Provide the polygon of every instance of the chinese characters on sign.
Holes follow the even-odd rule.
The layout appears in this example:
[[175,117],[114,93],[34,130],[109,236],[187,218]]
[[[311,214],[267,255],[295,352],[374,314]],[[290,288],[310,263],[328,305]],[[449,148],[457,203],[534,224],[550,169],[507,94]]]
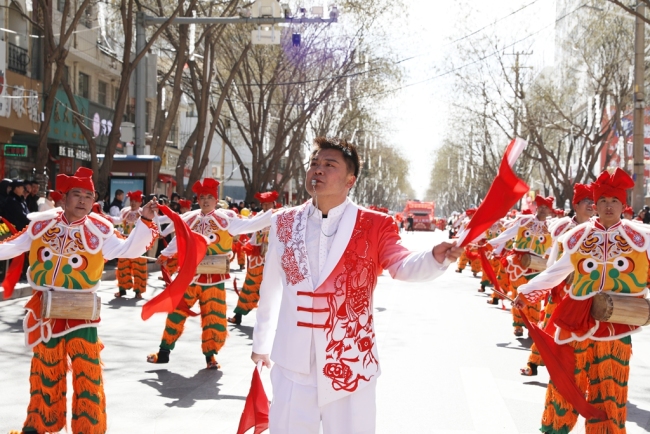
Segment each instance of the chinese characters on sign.
[[75,158],[82,161],[91,161],[91,155],[87,150],[60,145],[59,146],[59,156],[62,157]]

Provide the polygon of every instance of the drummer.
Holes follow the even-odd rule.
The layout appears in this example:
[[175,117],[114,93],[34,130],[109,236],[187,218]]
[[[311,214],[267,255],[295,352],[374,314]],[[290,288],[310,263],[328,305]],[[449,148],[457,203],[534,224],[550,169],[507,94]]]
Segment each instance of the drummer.
[[[134,299],[143,299],[142,295],[146,290],[148,272],[147,265],[147,259],[142,256],[137,258],[119,258],[117,264],[117,272],[118,292],[114,293],[114,297],[119,298],[126,296],[126,291],[132,289],[135,295]],[[129,199],[130,206],[123,208],[120,212],[120,224],[122,232],[127,237],[135,226],[141,215],[141,207],[143,199],[143,191],[137,190],[126,194]]]
[[[587,222],[592,216],[594,211],[593,192],[591,185],[576,183],[573,189],[573,198],[572,202],[575,215],[572,217],[565,217],[553,220],[550,224],[549,228],[553,243],[549,253],[548,265],[555,263],[561,254],[560,238],[566,233],[580,224]],[[558,304],[564,297],[566,293],[566,281],[564,281],[551,289],[547,296],[540,327],[546,331],[549,335],[554,335],[555,329],[554,325],[550,322],[550,318]],[[543,361],[535,343],[533,343],[526,367],[519,370],[522,376],[533,376],[537,375],[537,367],[543,365]]]
[[[86,294],[90,297],[99,288],[105,260],[123,257],[141,256],[157,234],[157,229],[152,220],[157,210],[155,203],[148,203],[142,210],[142,214],[128,238],[118,237],[111,223],[97,214],[90,213],[94,200],[94,188],[91,169],[81,167],[73,176],[57,175],[56,187],[63,195],[65,212],[59,208],[31,214],[29,226],[17,235],[0,243],[0,259],[5,260],[29,251],[28,280],[35,293],[25,307],[27,314],[23,324],[26,334],[26,345],[33,350],[30,374],[30,400],[22,433],[58,432],[66,428],[66,371],[72,370],[73,397],[72,402],[72,433],[106,433],[106,405],[103,385],[100,352],[104,345],[98,340],[97,327],[99,320],[83,320],[88,316],[73,314],[67,319],[49,319],[40,317],[43,291],[59,291],[65,294],[73,289],[77,295]],[[8,282],[14,268],[20,273],[21,264],[12,264],[3,285],[6,292],[11,292],[15,282]]]
[[[180,304],[167,317],[166,323],[158,353],[150,354],[146,360],[151,363],[168,363],[170,354],[183,331],[185,321],[189,315],[194,315],[190,308],[199,300],[202,328],[202,349],[208,369],[220,369],[215,356],[224,345],[227,335],[227,328],[225,283],[230,277],[227,272],[214,274],[197,274],[192,284],[188,287]],[[268,212],[249,219],[239,219],[233,211],[218,207],[218,180],[206,178],[202,181],[196,181],[191,190],[197,195],[200,209],[186,213],[182,217],[192,231],[202,234],[209,240],[206,256],[219,255],[231,255],[233,236],[258,231],[270,226],[272,213]],[[162,252],[158,262],[163,265],[178,251],[175,237]]]
[[[627,190],[635,186],[632,178],[618,167],[614,172],[603,172],[593,184],[593,196],[598,216],[568,232],[563,239],[564,254],[559,260],[525,285],[520,286],[514,305],[520,309],[537,302],[552,288],[574,273],[568,295],[560,302],[552,319],[557,329],[554,337],[555,343],[572,346],[575,357],[575,366],[563,367],[571,374],[575,374],[575,381],[580,390],[595,407],[606,412],[608,419],[600,421],[589,417],[586,421],[586,433],[625,433],[627,387],[629,375],[629,362],[632,350],[630,335],[639,331],[639,327],[614,323],[598,322],[589,315],[591,298],[601,291],[615,293],[620,296],[642,297],[647,295],[648,247],[650,243],[650,232],[647,226],[619,218],[626,204]],[[565,433],[572,430],[579,416],[573,405],[559,393],[552,378],[547,388],[541,431],[547,433]]]
[[[545,258],[552,244],[547,218],[552,214],[554,198],[537,195],[534,200],[537,206],[536,216],[522,214],[500,235],[488,242],[495,248],[495,253],[500,254],[507,241],[514,240],[513,248],[506,256],[506,262],[502,270],[508,276],[503,281],[504,289],[516,296],[519,286],[527,282],[540,272],[522,265],[522,256],[526,254],[533,255],[539,258]],[[541,301],[527,305],[523,312],[530,321],[538,322],[541,308]],[[513,308],[512,312],[514,332],[514,336],[523,336],[524,323],[519,310]]]

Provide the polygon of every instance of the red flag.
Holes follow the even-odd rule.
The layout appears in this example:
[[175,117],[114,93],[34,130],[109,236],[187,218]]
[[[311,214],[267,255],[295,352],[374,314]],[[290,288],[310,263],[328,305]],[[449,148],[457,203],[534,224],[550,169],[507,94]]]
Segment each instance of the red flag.
[[517,159],[527,144],[525,140],[518,138],[512,140],[506,149],[498,173],[491,186],[485,198],[468,224],[465,230],[459,237],[458,246],[463,247],[482,235],[492,225],[506,214],[529,189],[528,185],[514,173],[513,167]]
[[542,330],[535,324],[530,323],[523,311],[521,315],[530,335],[534,342],[546,366],[554,385],[559,392],[574,408],[581,415],[588,420],[607,420],[608,417],[606,412],[597,408],[586,400],[584,394],[578,387],[575,382],[574,374],[575,360],[573,349],[570,345],[560,345],[556,343],[552,337]]
[[256,366],[253,373],[250,390],[246,400],[244,409],[240,421],[237,434],[243,434],[251,428],[255,427],[254,434],[259,434],[268,429],[269,419],[269,403],[257,368]]
[[[4,287],[4,299],[9,299],[13,293],[15,286],[19,280],[23,269],[25,254],[22,253],[12,259],[2,284],[3,289]],[[18,232],[14,225],[1,216],[0,221],[4,223],[9,229],[12,235],[14,235]]]
[[191,231],[181,217],[166,206],[159,206],[159,209],[172,220],[175,228],[178,251],[178,256],[179,270],[175,279],[159,294],[144,305],[142,311],[141,316],[143,320],[147,320],[155,313],[159,312],[170,313],[178,306],[182,299],[184,293],[194,278],[197,267],[205,255],[207,248],[207,241],[202,235]]

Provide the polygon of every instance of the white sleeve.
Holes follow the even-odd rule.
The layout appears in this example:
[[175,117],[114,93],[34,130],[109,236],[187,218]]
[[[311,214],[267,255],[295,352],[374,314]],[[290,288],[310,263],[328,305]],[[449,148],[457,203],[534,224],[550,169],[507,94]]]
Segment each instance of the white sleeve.
[[160,232],[160,236],[163,237],[165,237],[169,235],[175,231],[175,227],[173,223],[169,223],[167,227],[163,230]]
[[518,292],[524,296],[529,302],[534,302],[542,298],[550,290],[564,281],[569,274],[575,270],[572,263],[570,254],[564,254],[559,260],[531,280],[527,283],[518,287]]
[[175,255],[178,251],[177,240],[175,236],[168,244],[166,248],[161,251],[160,254],[161,255],[168,257]]
[[393,279],[404,281],[410,281],[414,282],[432,280],[436,278],[445,272],[451,262],[447,259],[441,264],[436,261],[431,250],[419,252],[413,252],[406,257],[403,261],[394,264],[387,268]]
[[104,258],[108,260],[116,258],[136,258],[143,255],[147,251],[147,247],[153,242],[154,229],[151,229],[145,224],[142,221],[138,220],[133,230],[126,239],[122,239],[113,234],[113,235],[104,241],[102,250]]
[[114,217],[120,217],[120,211],[119,207],[115,206],[111,206],[109,210],[109,214]]
[[250,219],[231,219],[228,231],[232,236],[259,231],[265,229],[271,225],[272,210],[269,210]]
[[266,256],[261,286],[259,291],[260,295],[256,316],[256,322],[253,333],[253,346],[252,351],[258,354],[270,354],[272,349],[279,315],[283,289],[282,268],[280,262],[280,257],[277,253],[277,242],[275,224],[270,229],[268,252]]
[[27,231],[28,228],[18,236],[12,240],[0,243],[0,260],[7,260],[12,258],[18,256],[23,253],[29,251],[31,246],[32,240]]

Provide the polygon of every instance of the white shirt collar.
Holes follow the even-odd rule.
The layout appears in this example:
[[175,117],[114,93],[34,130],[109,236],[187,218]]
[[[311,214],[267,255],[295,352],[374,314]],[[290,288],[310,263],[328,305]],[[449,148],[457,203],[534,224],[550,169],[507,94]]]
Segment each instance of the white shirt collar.
[[[351,201],[347,196],[344,201],[339,205],[329,210],[328,215],[327,213],[328,218],[335,218],[341,216],[344,212],[346,207]],[[320,218],[322,217],[322,213],[319,209],[315,207],[313,203],[313,198],[310,204],[309,215],[314,215]]]

